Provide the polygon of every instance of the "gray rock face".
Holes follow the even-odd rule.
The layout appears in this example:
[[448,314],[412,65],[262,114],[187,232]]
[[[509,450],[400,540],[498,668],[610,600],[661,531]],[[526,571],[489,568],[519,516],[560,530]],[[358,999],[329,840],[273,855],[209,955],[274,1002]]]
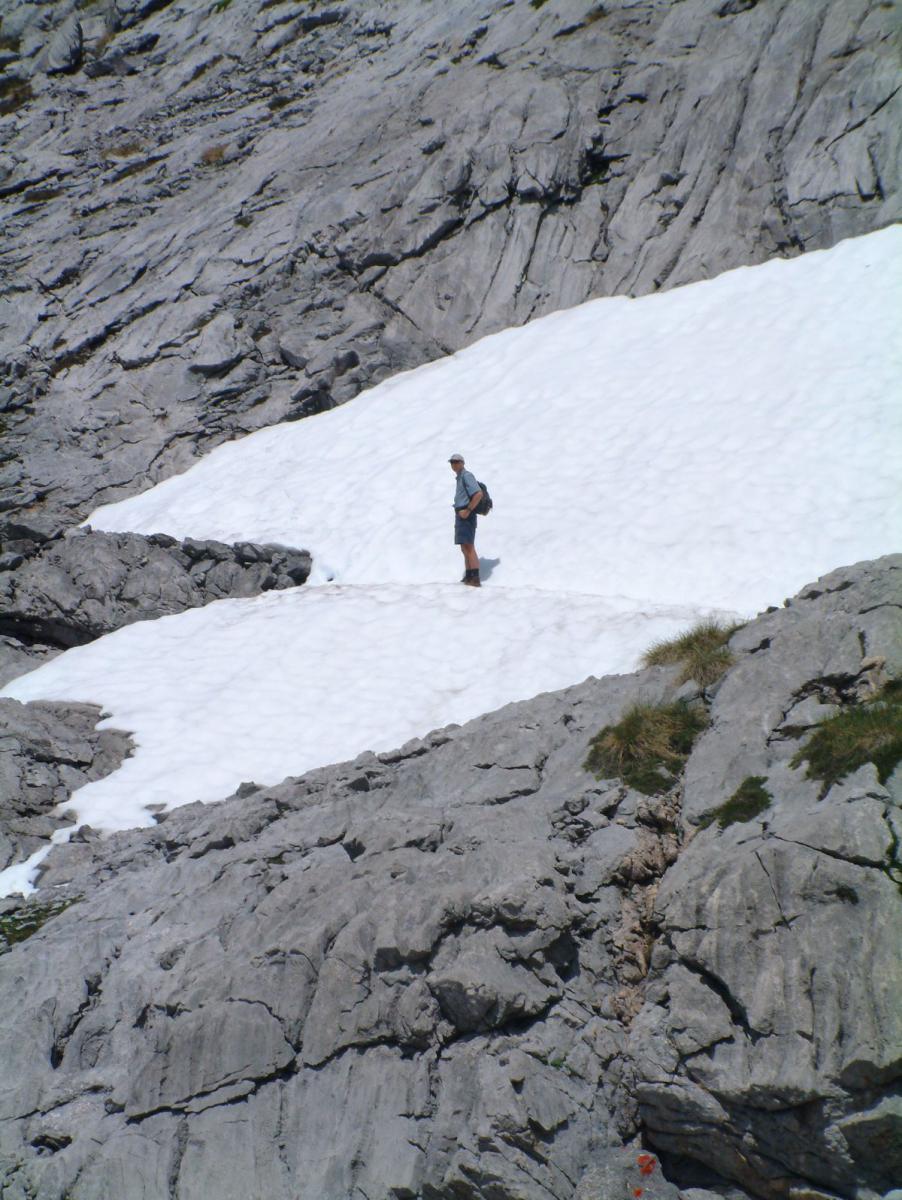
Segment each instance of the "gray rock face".
[[[4,1041],[1,1059],[24,1089],[2,1114],[43,1111],[47,1122],[6,1123],[7,1189],[26,1188],[52,1170],[55,1187],[81,1199],[131,1187],[129,1177],[162,1198],[172,1171],[179,1196],[345,1197],[352,1195],[570,1196],[582,1170],[636,1132],[632,1106],[622,1087],[626,1031],[618,1019],[621,903],[613,862],[602,880],[581,881],[591,834],[661,836],[640,822],[622,786],[597,784],[579,765],[590,732],[643,690],[666,695],[668,674],[662,671],[643,679],[625,678],[512,707],[465,730],[450,729],[378,758],[373,755],[259,792],[250,785],[223,807],[177,811],[153,831],[73,845],[53,854],[40,896],[84,895],[6,959],[11,966],[59,936],[76,951],[63,980],[52,951],[20,997],[20,1007],[37,1015],[52,990],[56,1016],[38,1036],[57,1043],[52,1061]],[[93,935],[77,949],[64,931],[79,912]],[[120,886],[134,898],[131,917],[120,907]],[[82,1086],[85,1068],[100,1087],[91,1097]],[[34,1152],[50,1140],[61,1149],[48,1158]],[[24,979],[18,965],[3,980]]]
[[41,643],[26,644],[16,638],[0,635],[0,687],[20,675],[33,670],[59,653],[59,649]]
[[[633,702],[672,699],[677,671],[668,668],[584,683],[430,735],[391,754],[371,755],[263,790],[248,783],[221,805],[177,810],[155,828],[57,847],[40,882],[37,905],[80,897],[6,956],[0,976],[0,1055],[12,1087],[0,1101],[4,1196],[75,1200],[266,1195],[278,1200],[343,1200],[351,1196],[525,1200],[632,1196],[671,1200],[682,1179],[685,1200],[748,1196],[864,1200],[892,1187],[898,1048],[899,823],[898,774],[883,788],[868,767],[821,795],[775,742],[761,761],[775,803],[756,821],[696,831],[680,822],[680,791],[651,799],[583,772],[589,738]],[[718,738],[727,788],[735,749],[729,714],[766,743],[779,693],[788,712],[805,673],[817,685],[831,645],[858,645],[857,682],[898,650],[900,556],[828,576],[815,596],[753,622],[734,639],[736,662],[716,693],[712,728],[690,757],[684,805],[692,814],[711,809],[693,797],[690,780],[710,780]]]
[[902,1177],[902,1120],[897,1099],[902,1063],[902,989],[899,834],[902,823],[902,768],[883,787],[872,764],[827,790],[788,765],[801,739],[838,704],[871,694],[889,677],[902,676],[902,555],[827,575],[781,610],[751,623],[732,639],[740,660],[725,678],[712,705],[712,725],[691,756],[685,778],[684,814],[696,821],[728,798],[745,776],[760,776],[774,801],[760,817],[719,830],[714,824],[696,834],[664,881],[656,900],[655,923],[660,930],[646,987],[647,1001],[630,1034],[645,1129],[658,1149],[699,1159],[762,1196],[783,1196],[800,1177],[830,1195],[884,1194]]
[[23,860],[45,845],[54,832],[72,821],[51,810],[65,803],[76,789],[113,771],[130,752],[130,737],[115,730],[96,730],[101,713],[97,706],[47,703],[21,704],[14,700],[0,699],[0,869]]
[[124,625],[181,611],[224,597],[249,597],[268,590],[289,588],[304,583],[312,566],[308,552],[277,545],[233,544],[187,539],[181,542],[167,535],[112,534],[87,530],[78,530],[33,548],[31,555],[9,554],[0,559],[0,632],[27,644],[38,643],[63,648],[85,643]]
[[81,62],[83,49],[83,32],[81,23],[74,14],[65,19],[55,30],[48,43],[45,57],[42,64],[48,75],[77,70]]
[[652,0],[591,6],[587,0],[488,0],[424,6],[389,0],[310,6],[255,0],[117,3],[80,9],[84,69],[47,77],[42,55],[78,23],[73,0],[48,6],[9,0],[3,23],[12,74],[34,93],[10,90],[0,173],[3,217],[0,410],[6,425],[0,499],[9,536],[67,526],[99,502],[128,494],[185,467],[198,452],[244,432],[340,404],[365,386],[504,327],[598,295],[640,294],[714,275],[726,268],[826,245],[898,219],[900,117],[893,6],[874,0],[770,0],[766,3]]

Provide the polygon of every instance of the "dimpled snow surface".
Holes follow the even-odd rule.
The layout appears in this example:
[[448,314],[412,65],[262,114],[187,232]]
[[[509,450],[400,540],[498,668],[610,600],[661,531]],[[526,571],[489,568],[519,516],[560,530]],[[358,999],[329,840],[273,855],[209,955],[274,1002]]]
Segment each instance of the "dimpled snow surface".
[[[237,541],[280,542],[312,551],[315,572],[304,588],[199,609],[130,627],[68,652],[6,686],[7,697],[96,701],[110,714],[106,724],[134,731],[138,750],[117,772],[76,792],[70,805],[80,821],[111,830],[148,822],[147,806],[223,798],[245,779],[264,784],[371,749],[386,750],[430,729],[594,675],[633,669],[643,648],[711,612],[751,614],[836,566],[898,550],[902,533],[902,338],[902,228],[893,227],[824,251],[730,272],[716,279],[637,300],[603,299],[497,334],[445,359],[388,380],[335,411],[264,430],[218,448],[189,470],[138,496],[97,510],[86,522],[97,528]],[[446,458],[457,450],[491,490],[496,508],[478,527],[485,582],[481,592],[460,587],[461,556],[452,543],[453,477]]]

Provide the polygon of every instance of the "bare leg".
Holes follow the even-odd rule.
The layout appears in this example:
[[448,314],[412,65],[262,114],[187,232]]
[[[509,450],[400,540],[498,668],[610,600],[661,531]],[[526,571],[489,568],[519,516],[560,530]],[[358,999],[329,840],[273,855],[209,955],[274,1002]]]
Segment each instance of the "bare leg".
[[479,558],[475,548],[475,544],[465,544],[460,547],[463,552],[467,570],[479,570]]

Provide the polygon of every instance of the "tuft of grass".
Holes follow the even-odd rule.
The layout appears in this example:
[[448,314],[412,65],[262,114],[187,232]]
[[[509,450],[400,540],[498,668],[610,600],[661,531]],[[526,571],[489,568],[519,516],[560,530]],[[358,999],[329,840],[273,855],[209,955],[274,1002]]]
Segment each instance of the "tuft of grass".
[[7,952],[12,946],[28,939],[52,918],[64,911],[82,897],[75,897],[44,904],[32,904],[6,915],[0,916],[0,954]]
[[271,111],[277,111],[285,107],[291,103],[291,98],[283,95],[275,95],[269,99],[268,106]]
[[548,0],[529,0],[530,5],[533,9],[538,10],[542,8],[547,1]]
[[133,139],[109,147],[105,149],[104,153],[106,158],[123,158],[132,156],[141,152],[145,149],[145,143],[139,139]]
[[213,13],[221,13],[227,10],[233,0],[217,0],[213,7]]
[[204,150],[200,157],[201,164],[205,166],[216,166],[221,164],[224,160],[227,148],[224,144],[220,144],[211,146]]
[[634,704],[616,725],[606,726],[592,739],[584,767],[598,778],[620,778],[631,787],[647,795],[653,795],[669,790],[675,783],[687,760],[696,737],[707,726],[708,718],[704,709],[681,701],[668,705]]
[[685,633],[673,639],[656,642],[643,654],[641,662],[644,667],[667,665],[682,665],[682,671],[677,682],[682,683],[692,680],[705,688],[718,680],[732,664],[734,659],[727,645],[730,638],[741,627],[741,623],[726,624],[713,619],[707,619],[698,623]]
[[829,718],[820,724],[794,756],[790,765],[796,767],[807,762],[806,777],[823,781],[826,789],[867,763],[876,765],[879,781],[884,784],[902,759],[902,679],[889,682],[877,695],[863,703]]
[[17,110],[34,97],[33,91],[29,81],[15,78],[6,78],[0,77],[0,115],[7,115]]
[[730,798],[701,822],[701,827],[706,828],[716,820],[722,829],[734,823],[742,823],[752,820],[766,810],[772,802],[773,798],[770,792],[765,788],[766,776],[750,776],[745,778]]

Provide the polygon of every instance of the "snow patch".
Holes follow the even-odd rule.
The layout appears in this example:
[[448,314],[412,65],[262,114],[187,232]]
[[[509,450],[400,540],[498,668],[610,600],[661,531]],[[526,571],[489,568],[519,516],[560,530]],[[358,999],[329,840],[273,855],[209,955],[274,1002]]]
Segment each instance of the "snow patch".
[[526,586],[756,611],[838,565],[891,552],[902,543],[902,403],[902,333],[897,300],[902,291],[902,227],[893,227],[824,251],[729,272],[715,279],[640,299],[602,299],[499,333],[449,357],[384,382],[339,409],[299,422],[271,427],[217,448],[190,470],[130,499],[98,509],[87,521],[97,528],[233,540],[277,541],[311,550],[318,580],[330,576],[341,583],[429,583],[453,579],[459,561],[450,536],[452,477],[446,458],[457,449],[490,489],[497,507],[480,525],[477,547],[484,558],[498,562],[491,581],[509,588]]
[[[266,429],[216,449],[190,470],[128,500],[98,509],[86,522],[98,528],[218,539],[284,542],[314,553],[314,577],[302,590],[210,606],[127,628],[60,656],[0,692],[16,698],[102,703],[114,725],[134,732],[137,752],[109,777],[81,788],[68,805],[79,821],[112,831],[149,822],[148,806],[222,799],[246,779],[265,784],[371,750],[389,749],[427,731],[596,674],[632,670],[642,649],[711,612],[751,614],[837,566],[890,552],[902,545],[902,331],[897,320],[902,281],[902,228],[893,227],[824,251],[731,272],[710,281],[643,298],[600,300],[494,335],[446,359],[390,379],[334,412]],[[463,563],[451,542],[453,478],[446,460],[457,449],[491,490],[497,508],[478,528],[487,584],[480,592],[454,584]]]
[[270,593],[253,599],[221,601],[180,614],[127,626],[93,643],[73,649],[8,685],[5,693],[23,701],[49,696],[72,699],[102,692],[104,708],[113,714],[100,725],[131,730],[136,750],[113,774],[80,788],[66,807],[82,822],[106,831],[150,824],[149,806],[175,807],[189,802],[222,800],[244,780],[265,785],[372,750],[389,750],[436,727],[464,722],[513,701],[572,684],[591,674],[631,670],[649,641],[675,634],[698,615],[694,608],[652,606],[640,612],[632,601],[558,595],[532,589],[475,591],[458,585],[346,587],[334,585]]

